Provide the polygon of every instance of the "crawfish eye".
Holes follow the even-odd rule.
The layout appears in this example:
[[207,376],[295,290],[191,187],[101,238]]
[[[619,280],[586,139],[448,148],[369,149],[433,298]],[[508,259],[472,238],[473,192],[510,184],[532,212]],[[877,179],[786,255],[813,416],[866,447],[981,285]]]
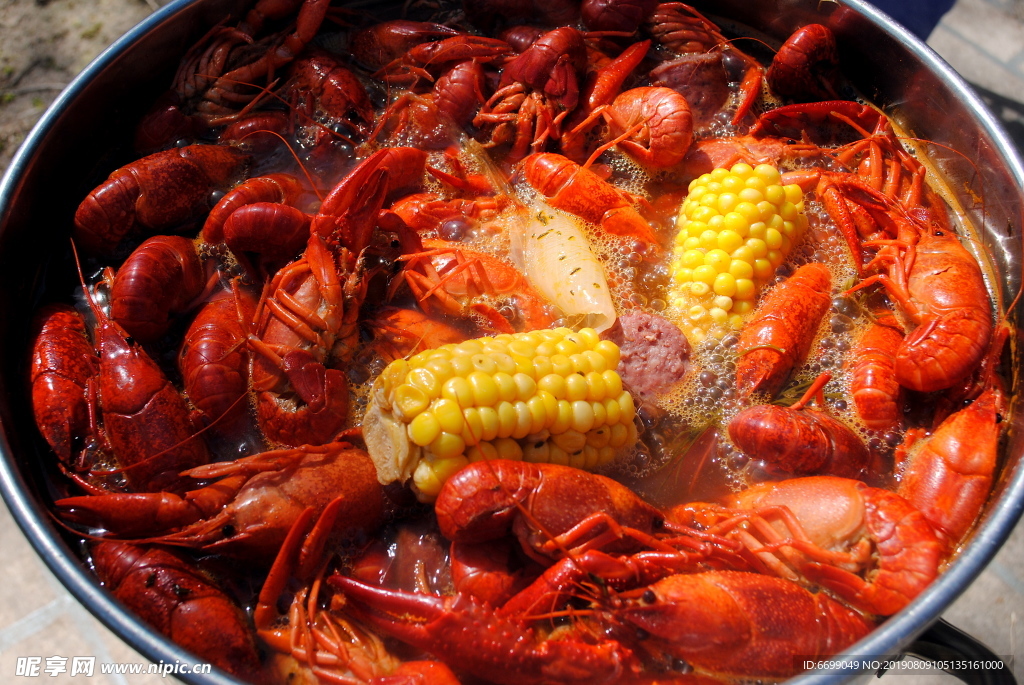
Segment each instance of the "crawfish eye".
[[642,599],[645,603],[650,604],[654,603],[657,598],[655,594],[652,589],[648,589],[642,594]]
[[172,590],[176,597],[181,598],[185,597],[191,593],[191,589],[174,584]]
[[651,526],[656,529],[662,528],[665,524],[665,520],[659,517],[652,520]]
[[636,639],[641,640],[645,640],[649,638],[649,633],[645,630],[641,628],[636,628]]
[[221,530],[222,535],[226,538],[229,538],[235,535],[235,528],[232,524],[228,524],[223,526]]
[[672,664],[672,670],[683,674],[687,674],[693,671],[693,667],[689,663],[682,659],[674,658]]

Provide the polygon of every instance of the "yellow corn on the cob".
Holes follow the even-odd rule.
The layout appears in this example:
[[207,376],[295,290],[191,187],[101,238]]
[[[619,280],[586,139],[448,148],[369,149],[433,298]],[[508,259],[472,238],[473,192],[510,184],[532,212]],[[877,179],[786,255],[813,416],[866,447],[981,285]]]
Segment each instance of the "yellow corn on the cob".
[[796,185],[780,185],[781,175],[775,167],[765,164],[754,167],[741,162],[730,169],[719,168],[692,181],[677,222],[680,229],[675,240],[674,256],[671,266],[672,282],[669,300],[683,322],[682,328],[692,341],[698,342],[711,333],[740,329],[753,308],[760,287],[772,279],[774,272],[806,232],[807,220],[803,212],[802,190]]
[[381,483],[412,480],[421,501],[433,501],[445,479],[471,461],[499,458],[558,463],[591,470],[612,460],[620,448],[636,441],[635,406],[618,373],[619,349],[613,342],[601,340],[593,329],[558,329],[472,339],[419,353],[407,360],[394,360],[374,382],[362,428]]

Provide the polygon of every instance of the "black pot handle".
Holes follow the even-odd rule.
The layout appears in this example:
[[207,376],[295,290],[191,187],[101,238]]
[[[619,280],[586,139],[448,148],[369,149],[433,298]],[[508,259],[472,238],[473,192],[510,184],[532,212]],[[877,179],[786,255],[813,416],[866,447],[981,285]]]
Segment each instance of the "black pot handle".
[[[948,666],[941,669],[969,685],[1016,685],[1017,681],[1009,667],[1003,660],[982,643],[940,618],[903,651],[903,655],[912,655],[935,663],[939,666]],[[978,661],[998,664],[1000,668],[957,668],[956,664],[963,661],[974,662]],[[887,670],[881,668],[878,672],[879,677]]]

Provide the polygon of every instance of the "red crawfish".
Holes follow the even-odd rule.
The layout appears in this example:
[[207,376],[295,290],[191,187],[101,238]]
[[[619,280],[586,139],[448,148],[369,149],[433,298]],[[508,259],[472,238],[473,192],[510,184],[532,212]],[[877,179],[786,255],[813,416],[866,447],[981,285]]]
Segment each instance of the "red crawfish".
[[40,309],[36,315],[33,324],[30,377],[33,413],[40,432],[57,455],[62,464],[77,469],[73,464],[93,432],[92,420],[95,407],[90,386],[99,370],[99,360],[88,337],[84,320],[73,306],[61,304],[51,304]]
[[202,230],[202,240],[208,245],[225,244],[250,272],[254,273],[250,258],[251,253],[258,255],[260,265],[278,268],[301,253],[308,239],[312,217],[305,210],[316,198],[301,181],[289,174],[270,174],[249,179],[225,194],[209,214]]
[[219,478],[216,482],[178,496],[168,492],[116,493],[65,498],[56,503],[60,515],[67,521],[103,528],[120,537],[148,536],[145,542],[188,547],[264,563],[274,559],[293,524],[308,507],[318,517],[333,501],[331,535],[335,538],[357,537],[376,528],[382,518],[383,496],[374,467],[367,454],[343,442],[324,445],[271,451],[233,461],[212,464],[184,473],[193,480]]
[[822,319],[830,306],[831,273],[823,264],[811,263],[801,267],[791,276],[768,293],[741,334],[738,346],[741,355],[737,362],[736,383],[740,396],[747,397],[757,392],[772,397],[780,390],[794,367],[805,359]]
[[724,498],[723,506],[701,503],[680,504],[669,517],[687,525],[701,525],[708,533],[743,542],[756,570],[800,583],[823,585],[856,609],[884,617],[901,611],[937,577],[946,548],[925,516],[905,498],[891,491],[871,487],[859,480],[826,476],[809,477],[762,483]]
[[[871,454],[859,436],[844,423],[822,411],[809,409],[804,406],[832,377],[828,374],[824,374],[815,381],[801,400],[789,407],[774,405],[756,405],[740,411],[729,423],[728,432],[733,441],[742,451],[765,462],[771,471],[791,475],[823,474],[853,478],[865,477],[873,462]],[[819,402],[824,409],[823,396],[819,394]]]
[[528,183],[547,198],[549,204],[597,225],[609,233],[638,239],[652,245],[658,245],[658,240],[647,221],[637,212],[629,195],[603,180],[593,172],[561,155],[550,153],[536,153],[523,160],[523,172]]
[[134,545],[115,541],[101,541],[92,544],[90,550],[94,570],[101,583],[118,600],[150,626],[199,658],[239,677],[256,678],[259,671],[259,660],[253,634],[244,612],[236,603],[190,560],[183,555],[160,548]]
[[880,193],[875,193],[874,199],[899,221],[899,235],[895,241],[880,240],[870,242],[884,247],[869,266],[888,264],[888,272],[868,277],[855,287],[859,289],[880,282],[916,327],[905,337],[896,354],[896,378],[902,386],[916,391],[931,392],[951,387],[964,379],[977,367],[985,353],[993,330],[992,307],[984,277],[977,261],[964,247],[954,232],[933,222],[926,224],[907,213],[899,204]]
[[130,335],[143,343],[157,340],[170,328],[175,316],[190,310],[204,293],[207,287],[207,270],[200,259],[192,240],[178,236],[155,236],[145,241],[131,253],[114,276],[110,294],[110,316]]
[[896,378],[895,359],[897,351],[903,340],[903,333],[894,316],[888,314],[880,317],[861,334],[852,348],[845,365],[851,375],[850,392],[857,414],[868,428],[885,431],[898,429],[903,420],[903,390]]
[[908,437],[901,449],[903,469],[898,492],[918,508],[942,535],[951,548],[958,544],[977,519],[990,493],[997,464],[1000,432],[1000,408],[1005,400],[996,381],[991,381],[985,391],[968,406],[953,414],[940,424],[930,436],[922,437],[918,431]]
[[504,67],[498,88],[473,120],[475,126],[489,129],[488,148],[511,142],[512,146],[506,157],[512,163],[526,156],[528,149],[536,152],[542,149],[548,139],[561,137],[565,119],[579,102],[579,78],[586,64],[586,51],[582,34],[574,28],[563,26],[546,33]]
[[254,428],[249,400],[249,358],[246,337],[257,304],[253,295],[240,287],[221,289],[202,305],[185,334],[178,356],[178,366],[187,396],[200,414],[200,421],[222,440],[237,440],[254,432]]
[[765,77],[769,86],[774,93],[783,97],[803,102],[815,102],[839,99],[840,79],[838,50],[834,35],[829,28],[820,24],[810,24],[795,31],[784,43],[774,57]]
[[136,233],[165,231],[196,221],[209,211],[212,192],[228,189],[250,162],[249,156],[233,147],[217,145],[192,145],[151,154],[116,170],[106,181],[91,192],[76,210],[73,236],[76,244],[89,252],[100,255],[110,255],[124,239]]
[[[528,616],[507,617],[496,614],[490,607],[464,595],[441,597],[380,589],[337,574],[327,581],[344,593],[350,609],[365,623],[480,677],[500,683],[518,683],[528,680],[586,683],[644,682],[654,674],[643,673],[637,651],[655,652],[688,662],[700,673],[723,677],[786,677],[802,671],[798,656],[834,654],[857,641],[874,627],[873,622],[822,593],[812,593],[787,580],[757,574],[732,571],[712,571],[701,573],[671,575],[650,585],[619,594],[610,608],[597,608],[594,619],[585,619],[579,611],[573,629],[543,637],[531,627]],[[697,684],[712,682],[695,674]],[[635,637],[642,630],[642,643]]]
[[182,395],[147,352],[97,306],[90,296],[90,305],[96,318],[92,339],[100,362],[96,384],[102,418],[104,444],[108,446],[119,466],[116,472],[125,478],[131,490],[138,492],[151,492],[177,489],[186,482],[178,475],[183,470],[207,463],[209,456],[203,437],[195,432],[189,410]]
[[[722,35],[719,28],[694,8],[681,2],[663,2],[656,5],[645,21],[645,26],[657,42],[682,56],[652,70],[651,75],[655,85],[662,85],[677,89],[689,102],[699,126],[709,123],[713,116],[720,111],[731,95],[730,81],[740,80],[740,100],[731,119],[731,124],[737,127],[751,111],[760,94],[764,71],[758,62],[740,50]],[[743,73],[735,78],[728,73],[734,65]]]

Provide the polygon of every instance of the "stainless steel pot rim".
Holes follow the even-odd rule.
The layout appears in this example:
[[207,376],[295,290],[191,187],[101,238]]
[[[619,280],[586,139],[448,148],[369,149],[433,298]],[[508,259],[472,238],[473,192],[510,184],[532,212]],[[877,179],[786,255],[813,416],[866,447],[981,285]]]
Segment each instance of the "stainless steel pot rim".
[[[194,657],[146,626],[97,585],[59,535],[47,512],[29,495],[26,482],[17,469],[5,428],[0,433],[0,493],[32,546],[65,587],[105,625],[154,663],[195,665]],[[895,655],[931,624],[963,592],[992,559],[1024,512],[1024,464],[1018,463],[1000,497],[958,559],[916,601],[845,652],[845,656],[875,659]],[[74,79],[45,112],[16,153],[0,184],[0,217],[8,212],[29,162],[64,111],[74,102],[90,81],[107,68],[132,45],[160,27],[167,20],[187,6],[203,0],[171,0],[107,48]],[[843,0],[843,4],[859,12],[894,38],[937,75],[964,102],[986,134],[995,142],[1007,167],[1019,186],[1024,188],[1024,168],[1008,135],[973,90],[952,68],[921,41],[864,0]],[[824,685],[862,673],[854,669],[845,671],[811,672],[792,679],[794,685]],[[184,682],[214,685],[228,685],[241,682],[215,669],[211,675],[178,675]]]
[[[195,657],[142,623],[96,583],[84,570],[80,561],[62,540],[48,514],[28,494],[27,484],[17,469],[4,426],[0,436],[0,492],[18,524],[35,550],[58,579],[92,614],[135,649],[156,664],[196,664]],[[77,75],[50,106],[30,132],[16,153],[0,184],[0,217],[7,213],[18,189],[19,179],[41,143],[63,113],[95,77],[107,68],[132,45],[158,28],[167,20],[185,7],[200,0],[174,0],[153,13],[108,47]],[[207,685],[237,685],[240,681],[214,668],[212,674],[179,676],[186,682]]]

